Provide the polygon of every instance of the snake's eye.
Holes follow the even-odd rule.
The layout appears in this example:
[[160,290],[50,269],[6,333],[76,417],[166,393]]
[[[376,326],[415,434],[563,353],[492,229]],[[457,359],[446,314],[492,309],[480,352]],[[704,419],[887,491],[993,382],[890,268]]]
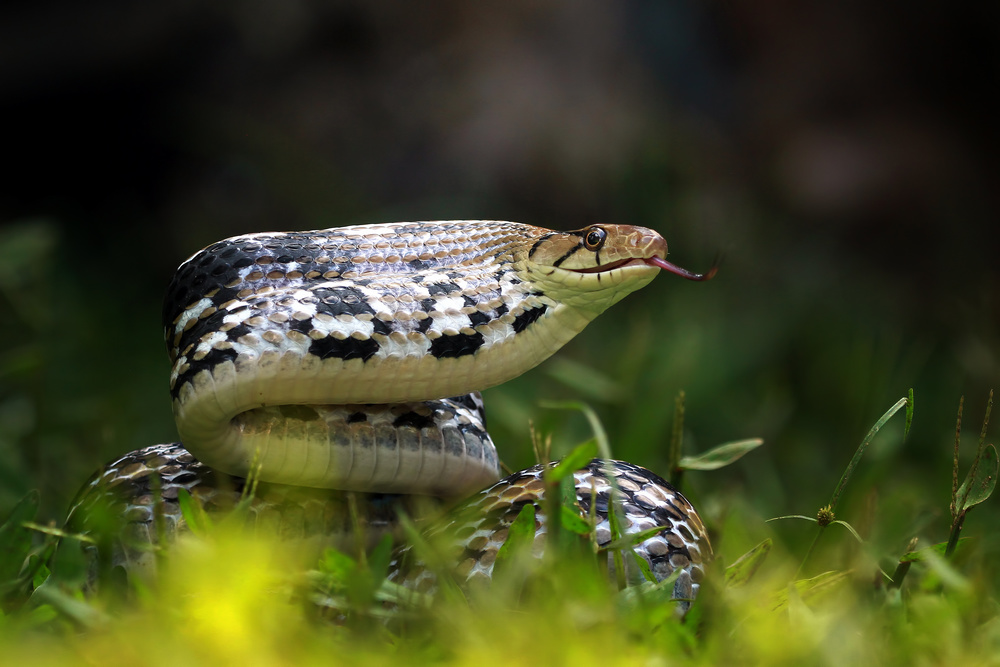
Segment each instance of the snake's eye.
[[607,235],[606,230],[596,226],[589,229],[584,236],[584,244],[587,249],[593,251],[600,250],[606,239]]

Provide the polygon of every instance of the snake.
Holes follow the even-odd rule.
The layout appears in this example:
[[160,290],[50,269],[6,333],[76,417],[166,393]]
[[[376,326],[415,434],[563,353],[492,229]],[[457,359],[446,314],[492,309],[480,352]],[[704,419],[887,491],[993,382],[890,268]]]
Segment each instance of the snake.
[[[308,231],[255,233],[231,237],[203,248],[180,265],[169,284],[163,308],[164,334],[171,362],[169,393],[180,442],[145,447],[110,462],[83,487],[69,515],[84,521],[99,500],[112,497],[139,541],[154,542],[154,507],[173,535],[184,528],[177,497],[185,490],[207,505],[231,505],[245,490],[247,477],[260,481],[253,500],[255,521],[277,513],[285,531],[293,523],[301,534],[346,535],[359,527],[343,510],[352,494],[360,494],[360,524],[372,534],[392,528],[400,504],[419,497],[466,499],[463,524],[454,528],[456,565],[465,580],[489,579],[498,550],[521,507],[536,504],[536,540],[544,540],[544,463],[500,479],[499,456],[486,427],[481,391],[515,378],[547,359],[597,316],[665,270],[691,280],[708,280],[716,271],[698,275],[667,261],[667,241],[655,230],[629,225],[593,225],[574,231],[557,231],[509,221],[460,220],[371,224]],[[626,533],[658,526],[663,530],[633,548],[659,580],[679,571],[674,597],[693,600],[712,552],[705,527],[693,506],[680,492],[649,470],[621,461],[595,459],[574,474],[578,510],[594,513],[597,543],[613,540],[608,514],[619,508]],[[391,578],[424,590],[434,587],[434,575],[401,547]],[[114,558],[127,569],[148,558],[148,551],[118,547]]]

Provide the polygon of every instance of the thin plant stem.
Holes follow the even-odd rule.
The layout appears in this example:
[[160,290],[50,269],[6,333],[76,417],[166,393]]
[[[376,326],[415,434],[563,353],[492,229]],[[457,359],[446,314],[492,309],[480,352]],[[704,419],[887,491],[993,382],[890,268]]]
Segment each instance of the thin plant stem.
[[818,521],[818,530],[796,573],[795,578],[797,579],[814,551],[823,532],[834,516],[834,511],[844,489],[872,440],[886,422],[898,411],[909,404],[909,396],[900,399],[874,424],[860,444],[850,462],[842,475],[828,506],[820,510],[820,514],[828,514],[828,518],[824,521]]

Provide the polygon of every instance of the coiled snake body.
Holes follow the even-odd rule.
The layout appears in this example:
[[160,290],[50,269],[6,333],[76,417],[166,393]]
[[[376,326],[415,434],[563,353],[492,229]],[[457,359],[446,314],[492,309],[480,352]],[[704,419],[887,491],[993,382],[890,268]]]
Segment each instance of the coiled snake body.
[[[285,494],[302,493],[323,499],[319,532],[332,532],[330,504],[342,502],[341,490],[374,494],[365,509],[368,526],[390,523],[392,510],[379,515],[379,494],[415,494],[459,498],[493,484],[470,502],[483,504],[495,523],[465,531],[467,572],[487,573],[497,545],[490,541],[514,517],[504,513],[540,499],[541,468],[529,469],[499,482],[498,456],[486,429],[478,390],[502,383],[537,365],[579,332],[593,318],[665,269],[692,279],[707,279],[666,262],[666,242],[654,230],[610,224],[561,233],[514,222],[449,221],[371,225],[292,233],[264,233],[234,237],[206,247],[180,266],[168,290],[162,317],[172,365],[170,384],[175,420],[184,445],[159,445],[126,455],[95,476],[72,511],[79,514],[110,488],[124,497],[132,524],[148,528],[152,474],[162,480],[158,494],[175,507],[178,488],[206,497],[221,487],[215,476],[232,476],[229,494],[252,469],[265,484],[257,506],[289,508]],[[699,518],[685,498],[652,473],[628,464],[594,462],[576,475],[580,505],[587,506],[594,492],[604,521],[615,484],[624,499],[624,513],[633,530],[662,524],[663,533],[637,547],[662,576],[683,567],[688,596],[692,598],[711,550]],[[301,487],[338,490],[309,492]]]

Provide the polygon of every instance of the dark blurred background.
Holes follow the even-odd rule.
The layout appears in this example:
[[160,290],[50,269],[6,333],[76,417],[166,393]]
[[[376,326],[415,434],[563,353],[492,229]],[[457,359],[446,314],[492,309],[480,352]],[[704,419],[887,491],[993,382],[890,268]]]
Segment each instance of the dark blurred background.
[[[675,394],[687,391],[686,451],[693,454],[727,440],[760,435],[767,444],[729,469],[688,475],[686,483],[730,557],[767,530],[756,518],[813,511],[825,503],[863,434],[911,386],[917,398],[913,434],[903,443],[901,418],[883,430],[848,491],[842,515],[899,549],[911,535],[945,539],[955,415],[960,396],[967,396],[965,458],[974,450],[988,392],[1000,376],[997,266],[1000,146],[998,5],[927,3],[698,2],[694,0],[443,2],[269,0],[144,3],[112,0],[21,2],[0,8],[0,102],[5,170],[0,198],[0,513],[33,487],[42,490],[44,518],[58,518],[87,474],[121,452],[175,438],[166,388],[168,368],[159,319],[160,299],[173,268],[198,248],[225,236],[252,231],[306,229],[366,222],[459,218],[511,219],[564,230],[602,221],[644,225],[660,230],[671,244],[671,260],[698,272],[721,250],[726,256],[717,280],[700,285],[664,275],[601,318],[557,356],[523,379],[486,393],[492,427],[505,461],[516,469],[532,462],[528,425],[553,434],[557,454],[589,434],[583,417],[540,408],[543,399],[582,399],[598,409],[619,456],[663,471]],[[791,541],[807,529],[789,523],[776,529]],[[738,516],[747,534],[724,527]]]

